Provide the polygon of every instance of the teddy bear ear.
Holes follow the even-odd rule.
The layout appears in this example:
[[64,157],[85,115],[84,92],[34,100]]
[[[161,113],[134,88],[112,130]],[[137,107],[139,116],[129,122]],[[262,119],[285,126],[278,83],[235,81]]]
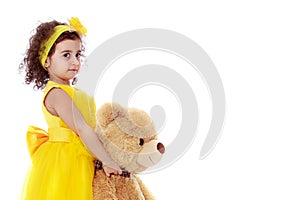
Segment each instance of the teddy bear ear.
[[126,115],[126,111],[120,104],[116,103],[106,103],[101,106],[101,107],[97,112],[97,119],[101,127],[105,127],[113,121],[118,117],[123,117]]

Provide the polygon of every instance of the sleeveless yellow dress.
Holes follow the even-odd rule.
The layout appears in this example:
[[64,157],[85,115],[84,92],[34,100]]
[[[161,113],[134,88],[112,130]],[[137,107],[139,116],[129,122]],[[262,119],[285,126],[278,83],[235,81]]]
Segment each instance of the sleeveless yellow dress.
[[[27,134],[27,143],[32,162],[32,164],[27,176],[21,197],[21,199],[32,200],[93,200],[92,189],[92,182],[94,174],[94,157],[88,151],[76,133],[71,130],[60,118],[52,115],[48,112],[43,103],[42,108],[48,127],[48,132],[34,126],[29,126]],[[43,101],[49,91],[54,88],[61,88],[72,98],[75,104],[89,125],[94,129],[96,122],[95,107],[94,99],[82,91],[76,88],[70,86],[58,84],[52,81],[48,81],[44,94]]]

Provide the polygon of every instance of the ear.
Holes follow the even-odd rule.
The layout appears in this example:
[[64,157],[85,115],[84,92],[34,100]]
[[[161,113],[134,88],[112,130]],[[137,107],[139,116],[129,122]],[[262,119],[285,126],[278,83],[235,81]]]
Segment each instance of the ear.
[[153,123],[151,117],[143,110],[142,110],[135,108],[129,108],[128,111],[129,109],[129,114],[130,118],[136,125],[141,127],[145,127],[152,123]]
[[126,111],[120,104],[116,103],[106,103],[101,106],[101,107],[97,112],[97,119],[101,127],[105,127],[113,121],[118,117],[123,117],[126,115]]
[[48,69],[46,68],[50,67],[50,59],[51,58],[47,57],[45,63],[45,68]]

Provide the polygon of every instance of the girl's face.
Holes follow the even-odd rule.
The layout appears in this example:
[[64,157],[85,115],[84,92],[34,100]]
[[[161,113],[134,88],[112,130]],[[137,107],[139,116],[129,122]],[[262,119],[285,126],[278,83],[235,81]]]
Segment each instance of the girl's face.
[[76,76],[79,71],[81,64],[81,54],[82,56],[81,47],[81,43],[80,39],[74,40],[67,39],[62,41],[56,45],[54,54],[50,57],[47,58],[45,65],[47,67],[50,79],[51,80],[61,84],[64,84],[69,85],[71,80]]

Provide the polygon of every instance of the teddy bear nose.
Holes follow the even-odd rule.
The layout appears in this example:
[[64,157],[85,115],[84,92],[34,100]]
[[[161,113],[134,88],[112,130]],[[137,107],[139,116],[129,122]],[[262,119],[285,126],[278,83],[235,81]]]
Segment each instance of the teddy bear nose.
[[157,149],[162,155],[165,151],[165,148],[163,144],[159,142],[157,145]]

